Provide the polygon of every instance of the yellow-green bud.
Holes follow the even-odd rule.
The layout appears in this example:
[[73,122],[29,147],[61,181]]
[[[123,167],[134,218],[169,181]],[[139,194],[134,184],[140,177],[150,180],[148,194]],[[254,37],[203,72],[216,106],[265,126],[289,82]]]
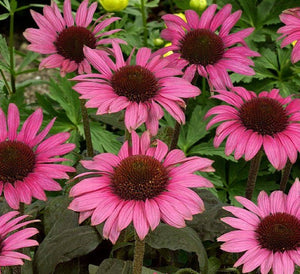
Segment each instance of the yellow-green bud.
[[111,12],[116,11],[120,11],[126,8],[128,4],[128,0],[99,0],[100,3],[106,11]]
[[164,40],[160,38],[157,38],[153,40],[154,45],[156,46],[160,46],[164,44]]
[[207,6],[207,1],[205,0],[190,0],[190,3],[189,4],[192,9],[198,11],[203,11]]

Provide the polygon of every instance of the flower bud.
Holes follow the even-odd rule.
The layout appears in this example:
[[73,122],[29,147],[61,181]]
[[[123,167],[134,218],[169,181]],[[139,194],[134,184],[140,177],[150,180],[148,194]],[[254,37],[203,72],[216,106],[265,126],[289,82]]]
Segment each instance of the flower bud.
[[203,11],[207,6],[207,1],[205,0],[190,0],[190,3],[189,4],[192,9],[196,11]]
[[116,11],[120,11],[126,8],[128,4],[128,0],[99,0],[100,3],[106,11],[111,12]]

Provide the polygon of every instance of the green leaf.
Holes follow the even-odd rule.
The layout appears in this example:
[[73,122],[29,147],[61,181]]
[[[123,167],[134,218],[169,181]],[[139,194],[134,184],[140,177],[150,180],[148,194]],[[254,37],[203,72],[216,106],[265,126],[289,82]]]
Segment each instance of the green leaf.
[[188,227],[182,228],[179,229],[165,224],[160,224],[157,228],[146,237],[146,243],[152,247],[157,249],[166,248],[172,250],[177,250],[181,249],[190,252],[195,252],[197,255],[200,268],[203,273],[207,273],[208,263],[207,255],[204,247],[196,232],[192,228]]
[[189,4],[190,0],[174,0],[175,5],[179,8],[179,9],[186,10],[190,9],[190,5]]
[[22,71],[23,69],[24,68],[34,61],[39,55],[40,57],[40,54],[35,52],[28,51],[25,57],[22,61],[17,71],[18,73]]
[[0,59],[0,69],[5,71],[10,72],[10,68],[9,65],[8,65],[2,61]]
[[34,264],[36,272],[34,273],[49,274],[54,273],[55,269],[58,264],[63,262],[67,262],[73,259],[87,254],[94,250],[101,242],[102,240],[97,232],[94,227],[90,226],[80,226],[70,229],[62,228],[60,232],[50,237],[49,238],[49,234],[40,245],[37,252],[35,256]]
[[255,60],[259,60],[259,63],[264,65],[265,68],[269,68],[274,70],[277,71],[279,70],[277,58],[277,54],[275,52],[268,48],[262,48],[260,52],[262,56],[261,57],[261,58]]
[[50,236],[60,232],[64,230],[69,228],[73,228],[78,226],[78,214],[68,209],[67,208],[70,202],[69,198],[65,196],[58,196],[54,198],[50,197],[47,202],[44,211],[44,220],[43,220],[45,235],[51,232]]
[[3,20],[7,19],[8,18],[10,14],[8,13],[4,13],[0,15],[0,21]]
[[199,214],[193,216],[193,220],[187,221],[187,225],[195,230],[199,236],[202,241],[215,241],[215,238],[228,231],[228,226],[219,219],[223,217],[228,216],[228,213],[221,208],[226,205],[220,202],[216,196],[212,194],[209,190],[203,189],[198,189],[197,192],[203,201],[205,206],[205,211]]
[[190,155],[207,156],[219,156],[227,160],[234,161],[232,162],[236,162],[238,161],[234,159],[233,155],[226,156],[224,150],[225,152],[225,144],[221,145],[217,148],[214,147],[212,141],[211,141],[207,143],[202,143],[193,147],[189,150],[187,155],[190,156]]
[[50,98],[58,102],[60,105],[65,111],[67,116],[74,125],[78,125],[81,119],[80,104],[79,98],[79,94],[72,89],[72,87],[73,83],[66,78],[63,78],[59,76],[58,75],[56,80],[52,79],[50,80],[50,84],[49,88],[50,92],[49,94]]
[[10,4],[8,0],[2,0],[0,1],[0,5],[2,5],[4,7],[9,11],[10,11]]
[[204,119],[204,117],[210,107],[208,106],[203,107],[199,105],[197,105],[193,111],[192,115],[189,121],[182,128],[178,142],[178,146],[185,152],[187,152],[190,147],[201,139],[209,133],[206,129],[206,122]]
[[[90,126],[92,141],[94,149],[100,152],[101,153],[105,152],[109,152],[115,154],[117,154],[121,146],[121,142],[117,141],[117,136],[110,132],[104,129],[103,128],[99,123],[95,122],[90,122]],[[82,124],[78,126],[78,128],[81,134],[84,135],[83,128]]]
[[[110,259],[105,259],[97,269],[93,266],[91,269],[89,265],[89,274],[114,274],[119,273],[126,274],[130,274],[132,273],[133,265],[132,261],[125,261],[118,259],[112,258],[108,258]],[[142,267],[142,273],[140,274],[152,274],[155,272],[158,274],[164,274],[160,272],[159,271],[150,269],[145,267]]]
[[5,39],[0,33],[0,53],[3,58],[5,62],[5,63],[9,65],[10,63],[10,59],[9,50]]
[[208,269],[208,274],[213,274],[217,273],[217,272],[220,268],[221,267],[221,263],[220,259],[219,259],[215,257],[211,257],[209,258]]
[[238,0],[243,9],[243,14],[245,14],[248,18],[250,24],[254,27],[255,25],[257,13],[257,9],[255,3],[255,1],[251,0]]

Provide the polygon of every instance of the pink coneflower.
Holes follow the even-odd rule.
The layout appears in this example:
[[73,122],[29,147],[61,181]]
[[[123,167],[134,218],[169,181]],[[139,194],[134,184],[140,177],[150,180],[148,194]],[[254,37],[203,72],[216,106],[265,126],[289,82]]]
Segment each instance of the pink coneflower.
[[[244,75],[255,75],[255,71],[248,66],[255,64],[247,57],[256,56],[260,54],[249,49],[244,40],[248,36],[253,32],[254,28],[248,28],[229,35],[229,33],[232,28],[239,19],[241,15],[241,10],[237,11],[231,14],[231,5],[227,4],[215,15],[214,15],[218,5],[213,4],[207,8],[200,18],[196,12],[192,10],[185,11],[186,22],[176,15],[168,14],[162,17],[167,27],[162,31],[161,36],[166,40],[171,41],[172,45],[159,50],[159,55],[171,51],[175,52],[167,57],[178,66],[185,68],[184,77],[190,81],[194,78],[196,71],[202,76],[206,78],[211,85],[218,89],[233,86],[227,70],[231,70]],[[239,46],[233,46],[238,43],[242,44]],[[216,30],[220,27],[219,31]]]
[[17,131],[20,121],[18,107],[14,104],[9,104],[8,110],[7,123],[4,113],[0,107],[0,194],[4,191],[4,197],[11,208],[18,209],[20,201],[30,205],[32,197],[42,200],[46,200],[46,196],[43,190],[54,191],[61,190],[61,186],[52,179],[68,179],[66,172],[75,172],[74,168],[69,166],[53,163],[67,160],[63,158],[55,157],[66,154],[75,148],[75,144],[63,144],[70,137],[70,133],[59,133],[52,136],[45,140],[44,139],[53,125],[55,118],[39,134],[38,132],[41,126],[43,118],[42,110],[38,109],[25,121],[19,133]]
[[[22,259],[32,260],[29,256],[15,251],[21,248],[34,246],[38,245],[38,242],[29,238],[39,232],[36,228],[30,228],[20,229],[28,224],[39,221],[37,220],[33,220],[22,222],[28,215],[25,215],[14,218],[16,216],[20,213],[16,211],[12,211],[5,214],[0,217],[0,267],[6,266],[23,265]],[[13,233],[11,232],[18,230],[18,231]]]
[[261,191],[257,199],[258,205],[243,197],[239,196],[235,199],[247,209],[231,206],[227,206],[223,208],[231,213],[237,218],[229,217],[220,219],[237,230],[229,232],[218,238],[218,241],[222,241],[226,242],[221,245],[221,249],[228,252],[247,252],[235,263],[234,268],[243,264],[243,273],[250,272],[259,267],[262,274],[268,274],[272,267],[272,273],[277,274],[294,274],[294,265],[300,265],[300,217],[299,213],[300,203],[300,183],[297,178],[287,195],[280,191],[274,191],[269,198],[266,192]]
[[284,47],[291,43],[296,42],[296,43],[292,51],[291,58],[292,62],[295,63],[300,60],[300,41],[299,43],[300,37],[300,7],[296,7],[298,8],[293,8],[285,10],[283,12],[280,16],[281,21],[287,26],[282,27],[276,32],[284,34],[277,39],[280,39],[284,37],[285,37],[283,41],[282,42],[281,47]]
[[79,222],[83,222],[87,218],[91,216],[91,225],[97,225],[105,221],[103,236],[115,243],[120,235],[121,230],[125,229],[132,221],[138,235],[141,240],[146,236],[150,227],[153,231],[158,225],[161,219],[169,225],[180,228],[185,226],[185,220],[191,220],[193,215],[204,211],[204,204],[200,197],[188,187],[210,187],[214,186],[206,179],[193,173],[197,171],[209,172],[215,170],[211,167],[212,161],[206,158],[194,157],[185,157],[183,151],[176,149],[168,152],[168,146],[160,140],[156,140],[157,147],[150,147],[150,134],[146,131],[141,138],[132,130],[132,146],[126,141],[120,150],[118,156],[108,153],[104,153],[96,156],[90,161],[80,161],[84,167],[96,172],[88,172],[80,175],[90,174],[101,175],[96,177],[85,179],[73,187],[70,192],[70,197],[75,197],[69,206],[72,210],[80,212]]
[[83,46],[86,45],[91,48],[95,48],[99,45],[111,43],[114,40],[124,44],[123,40],[115,38],[110,38],[100,39],[106,36],[117,32],[121,29],[117,29],[100,33],[106,26],[121,18],[116,17],[106,18],[103,16],[98,19],[94,25],[89,26],[92,21],[95,10],[97,6],[97,2],[92,3],[88,8],[88,0],[84,0],[80,5],[77,11],[75,19],[75,25],[72,13],[70,0],[65,0],[63,11],[64,15],[63,18],[56,3],[52,1],[51,6],[45,6],[43,10],[44,16],[34,11],[31,11],[32,16],[40,29],[28,28],[24,33],[25,38],[31,43],[28,47],[29,50],[43,54],[52,54],[41,62],[39,68],[60,68],[62,77],[67,73],[78,70],[79,74],[91,72],[91,68],[83,53]]
[[225,154],[228,155],[235,151],[234,155],[235,159],[240,159],[244,154],[246,161],[251,160],[262,147],[272,165],[279,170],[284,168],[288,157],[292,164],[297,160],[297,154],[300,149],[300,100],[289,97],[283,99],[279,94],[279,89],[273,89],[269,92],[263,91],[258,96],[252,91],[248,91],[244,88],[240,87],[235,87],[230,91],[217,90],[218,94],[211,96],[225,102],[232,106],[222,105],[214,107],[207,112],[206,117],[216,114],[207,125],[207,129],[218,122],[222,122],[216,130],[216,135],[214,139],[214,146],[218,147],[227,136],[228,136],[225,148]]
[[88,99],[85,107],[98,108],[97,114],[113,113],[125,109],[125,125],[129,131],[134,130],[145,122],[152,135],[156,135],[158,130],[158,120],[162,118],[163,114],[162,106],[180,123],[185,123],[185,117],[181,108],[186,106],[183,98],[195,97],[200,94],[200,90],[196,87],[192,85],[186,80],[173,76],[182,74],[182,71],[174,68],[168,68],[169,61],[159,56],[150,59],[151,51],[149,48],[142,48],[138,50],[136,57],[136,61],[134,65],[130,64],[131,56],[125,63],[120,46],[116,43],[112,41],[115,58],[115,63],[110,59],[104,51],[96,51],[86,47],[84,48],[84,52],[87,59],[101,74],[94,74],[80,75],[72,79],[80,82],[72,88],[83,95],[79,98]]

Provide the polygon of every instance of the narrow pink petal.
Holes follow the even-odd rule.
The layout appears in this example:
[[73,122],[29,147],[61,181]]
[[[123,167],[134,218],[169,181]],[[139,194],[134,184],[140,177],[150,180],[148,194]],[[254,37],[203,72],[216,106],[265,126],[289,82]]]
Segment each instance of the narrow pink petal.
[[0,107],[0,142],[4,142],[2,141],[6,140],[7,136],[7,131],[6,118],[4,113],[2,109]]
[[199,22],[199,17],[197,13],[193,10],[186,10],[185,13],[185,17],[186,15],[187,22],[191,28],[195,30],[196,29],[198,28]]
[[260,209],[261,208],[259,208],[251,201],[241,196],[236,196],[235,199],[246,208],[254,213],[259,216],[263,216],[260,214],[262,213]]
[[12,103],[10,103],[8,109],[7,121],[8,125],[8,139],[11,140],[15,140],[17,136],[17,131],[20,122],[19,111],[16,105]]
[[255,240],[247,240],[246,242],[237,240],[235,241],[226,242],[221,245],[221,249],[228,252],[234,252],[232,253],[241,252],[248,250],[252,248],[256,248],[257,246],[257,241]]
[[280,150],[279,152],[278,146],[276,142],[273,137],[269,136],[270,135],[265,135],[263,138],[263,146],[267,157],[273,166],[277,169],[279,169],[282,155],[280,155]]
[[178,149],[173,149],[175,150],[171,150],[167,155],[163,163],[164,166],[167,167],[179,163],[186,158],[184,152]]
[[71,0],[65,0],[63,9],[64,17],[65,21],[67,26],[69,27],[74,25],[74,20],[72,15],[71,4]]
[[5,183],[4,186],[4,191],[3,189],[5,199],[9,206],[14,209],[19,209],[19,198],[15,189],[10,183]]
[[268,195],[265,191],[261,191],[258,196],[257,200],[258,206],[261,212],[261,217],[265,217],[271,214],[270,201]]
[[243,230],[247,231],[248,230],[255,230],[256,228],[257,227],[243,220],[237,218],[229,217],[223,217],[225,218],[221,218],[221,220],[234,228]]
[[[261,263],[261,265],[260,269],[262,274],[268,274],[272,267],[273,263],[273,252],[269,252],[271,251],[267,252],[269,253],[267,258]],[[266,249],[265,251],[267,251]]]
[[135,204],[133,215],[133,224],[138,236],[139,236],[140,240],[143,240],[148,233],[149,229],[149,224],[145,215],[145,206],[143,201],[136,201]]
[[225,20],[230,14],[231,12],[232,7],[231,4],[226,4],[213,18],[210,25],[210,30],[214,32]]
[[64,57],[58,54],[53,54],[49,56],[42,60],[39,66],[39,69],[48,68],[56,68],[60,67],[62,63],[65,59]]
[[4,267],[5,266],[9,266],[22,265],[24,264],[22,260],[19,258],[14,258],[5,256],[1,256],[0,254],[0,265]]
[[241,10],[238,10],[226,18],[226,19],[223,23],[219,34],[222,38],[223,37],[227,36],[230,31],[232,28],[234,26],[241,16],[242,12]]
[[245,150],[245,160],[248,161],[250,160],[257,154],[261,147],[263,143],[263,139],[262,135],[261,135],[256,132],[252,132],[248,140]]
[[147,219],[152,231],[157,227],[160,222],[160,212],[159,207],[154,199],[146,199],[145,204],[145,215],[147,218]]
[[119,44],[113,41],[112,43],[113,49],[114,54],[116,59],[116,68],[119,69],[121,67],[125,66],[125,63],[123,55],[120,47]]
[[83,50],[84,54],[88,61],[90,63],[100,72],[107,78],[109,79],[110,78],[112,74],[110,69],[108,65],[104,62],[100,55],[94,50],[86,46],[84,46]]
[[94,14],[96,10],[97,6],[97,2],[95,2],[91,4],[87,11],[86,19],[85,20],[85,24],[84,22],[83,27],[88,27],[88,25],[92,22]]
[[140,154],[140,139],[138,134],[134,131],[131,132],[132,145],[131,150],[132,150],[131,155],[136,155]]
[[139,49],[136,55],[136,64],[141,66],[144,67],[145,67],[150,57],[151,53],[151,49],[143,47]]
[[202,13],[198,27],[199,28],[201,28],[208,29],[210,25],[212,19],[213,19],[215,12],[217,8],[217,6],[216,4],[212,4]]
[[270,202],[270,210],[272,214],[274,214],[278,212],[286,212],[285,203],[286,205],[285,199],[286,201],[286,195],[281,191],[273,191],[270,196],[269,198]]
[[84,0],[80,5],[78,9],[77,10],[76,16],[75,18],[76,24],[77,26],[81,26],[84,27],[86,19],[88,8],[88,0]]
[[99,199],[99,202],[97,206],[92,215],[91,220],[91,224],[93,225],[97,225],[103,222],[112,215],[114,211],[120,202],[120,199],[117,197],[112,195],[107,197],[104,199]]
[[116,228],[120,231],[124,229],[131,223],[133,219],[133,215],[135,204],[136,203],[133,199],[132,201],[127,201],[124,205],[120,211],[118,221],[118,228]]
[[254,226],[257,226],[260,222],[260,220],[257,215],[254,214],[247,210],[240,208],[232,206],[226,206],[222,208],[230,212],[235,216],[241,219]]

